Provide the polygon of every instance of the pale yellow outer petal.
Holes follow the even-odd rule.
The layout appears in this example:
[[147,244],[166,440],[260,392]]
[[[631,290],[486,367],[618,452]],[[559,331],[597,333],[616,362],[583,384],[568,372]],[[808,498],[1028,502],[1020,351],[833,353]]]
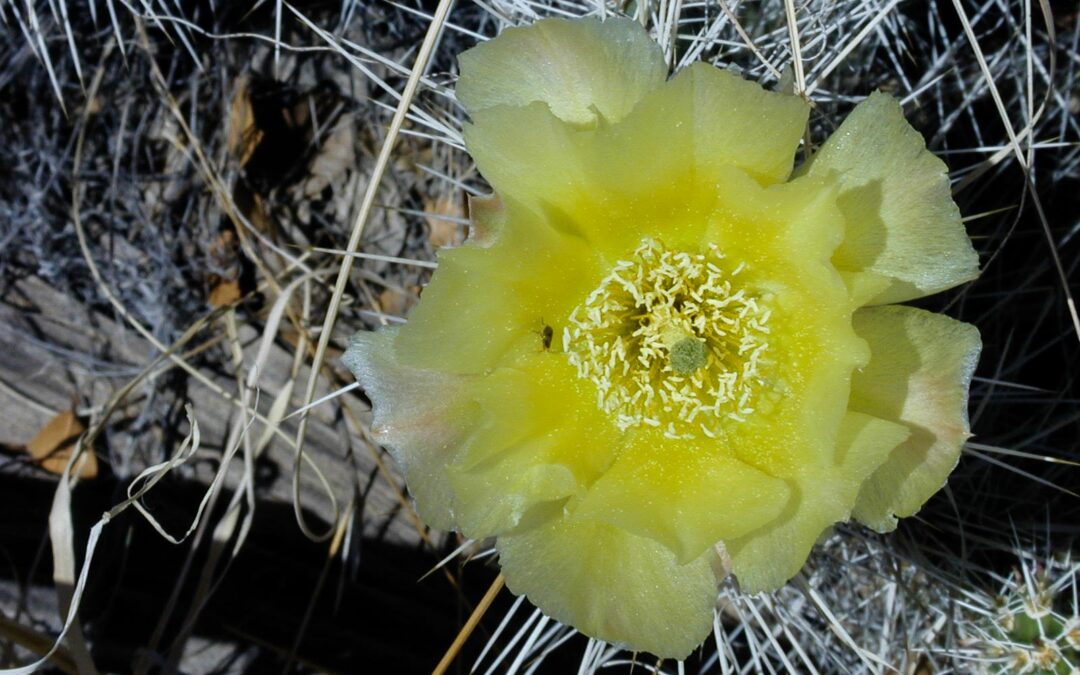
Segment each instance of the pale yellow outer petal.
[[597,197],[597,176],[588,172],[587,155],[593,132],[579,131],[556,116],[542,103],[533,103],[522,107],[499,106],[474,112],[472,123],[466,124],[463,133],[466,146],[481,173],[501,199],[508,204],[517,202],[541,213],[548,227],[577,235],[579,226],[574,222],[580,219],[578,204],[587,204]]
[[666,438],[658,430],[642,429],[633,431],[628,443],[621,448],[615,462],[591,488],[574,512],[575,518],[599,520],[663,543],[684,563],[695,559],[721,539],[743,535],[774,519],[788,502],[789,490],[784,482],[738,460],[719,442],[708,438],[692,440]]
[[862,309],[854,315],[854,330],[870,344],[872,355],[869,364],[853,378],[850,408],[902,423],[911,429],[911,437],[891,453],[888,459],[864,485],[859,495],[854,514],[858,520],[878,531],[888,531],[896,528],[897,518],[913,515],[944,483],[957,462],[964,442],[970,436],[967,411],[968,388],[981,350],[980,335],[975,327],[939,314],[905,306],[888,306]]
[[979,260],[964,229],[958,208],[951,197],[946,165],[927,150],[922,136],[908,124],[896,99],[877,92],[858,105],[801,171],[816,175],[834,174],[843,186],[838,202],[846,221],[845,239],[833,258],[838,269],[848,272],[866,272],[892,279],[892,284],[870,300],[875,304],[894,303],[939,292],[977,277]]
[[352,336],[342,362],[351,370],[374,404],[372,428],[375,439],[386,446],[404,473],[410,490],[416,499],[417,512],[425,522],[435,528],[449,530],[454,528],[453,510],[454,496],[446,476],[446,467],[454,458],[470,419],[478,413],[461,394],[469,377],[407,367],[400,364],[395,357],[393,344],[399,329],[392,327],[373,332],[359,332]]
[[806,126],[809,107],[801,98],[778,94],[729,72],[704,63],[695,63],[643,98],[633,112],[617,125],[596,130],[581,143],[589,174],[604,193],[626,200],[665,199],[670,185],[680,185],[685,193],[700,185],[704,189],[715,188],[723,168],[739,168],[764,186],[787,180],[792,170],[794,156]]
[[579,495],[609,467],[618,444],[616,426],[595,407],[595,395],[561,355],[536,348],[521,353],[513,364],[481,375],[459,375],[404,365],[399,357],[395,339],[403,329],[397,327],[354,334],[342,361],[355,375],[374,404],[372,429],[375,439],[386,446],[404,473],[419,514],[431,526],[479,538],[497,535],[528,525],[572,497]]
[[523,594],[546,614],[593,637],[667,658],[685,658],[710,632],[718,583],[711,562],[716,556],[712,550],[687,565],[679,565],[671,551],[651,539],[638,537],[602,523],[553,518],[548,523],[515,535],[499,537],[496,544],[508,588],[516,594]]
[[792,498],[784,512],[777,520],[743,537],[723,541],[732,562],[732,569],[742,590],[751,593],[776,590],[797,574],[805,563],[815,543],[824,532],[834,524],[848,519],[863,481],[889,456],[889,452],[908,437],[910,431],[902,425],[856,412],[848,412],[840,427],[833,466],[825,468],[808,467],[791,485]]
[[597,122],[597,115],[607,122],[617,122],[632,109],[645,93],[665,82],[667,67],[661,50],[640,24],[627,18],[612,17],[602,21],[598,17],[573,20],[559,18],[545,19],[526,27],[506,29],[495,39],[462,53],[459,58],[461,74],[456,87],[456,96],[470,113],[500,105],[521,106],[542,101],[560,119],[580,126]]
[[[692,145],[695,167],[698,171],[716,166],[733,166],[742,169],[764,185],[785,181],[791,173],[795,154],[805,130],[810,107],[802,98],[768,91],[757,83],[745,80],[729,71],[699,62],[679,72],[665,88],[650,95],[649,100],[663,96],[668,98],[670,107],[680,106],[685,112],[670,111],[680,126],[674,133],[688,133]],[[679,118],[684,116],[690,117],[685,126]]]

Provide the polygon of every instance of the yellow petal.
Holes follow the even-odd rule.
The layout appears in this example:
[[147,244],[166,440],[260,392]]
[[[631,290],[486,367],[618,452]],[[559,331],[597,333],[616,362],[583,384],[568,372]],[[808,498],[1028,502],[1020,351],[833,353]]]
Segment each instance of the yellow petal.
[[423,520],[434,528],[449,530],[454,528],[453,512],[454,496],[445,475],[447,465],[455,458],[457,449],[477,411],[461,394],[470,378],[436,371],[422,370],[401,365],[395,357],[394,342],[398,328],[385,328],[376,332],[359,332],[352,336],[342,362],[351,370],[374,404],[372,428],[375,438],[388,449],[404,473],[410,490],[415,498],[417,511]]
[[589,201],[595,197],[589,191],[595,188],[595,180],[586,170],[584,157],[592,132],[579,130],[557,117],[544,104],[534,103],[520,108],[500,106],[475,112],[471,123],[465,125],[463,134],[467,149],[481,173],[504,202],[518,202],[541,214],[547,226],[573,234],[579,234],[573,219],[576,204]]
[[786,180],[792,171],[794,155],[805,129],[810,107],[802,98],[768,91],[756,83],[744,80],[731,72],[698,61],[682,71],[661,91],[654,91],[645,101],[665,97],[668,106],[682,111],[671,110],[671,115],[688,119],[684,125],[680,119],[675,120],[680,132],[688,134],[692,142],[694,163],[697,170],[718,166],[732,166],[740,168],[765,185]]
[[872,303],[875,298],[890,288],[894,282],[887,277],[869,272],[853,272],[838,270],[840,275],[848,289],[853,307],[863,307]]
[[941,487],[956,464],[964,442],[970,436],[967,413],[968,387],[982,347],[976,327],[939,314],[902,306],[865,308],[854,315],[855,331],[869,343],[872,355],[869,364],[853,378],[850,408],[899,422],[911,429],[911,437],[893,451],[886,463],[874,473],[861,490],[854,516],[879,532],[896,528],[896,518],[912,515]]
[[456,87],[456,96],[470,113],[500,105],[523,106],[542,101],[560,119],[578,125],[593,124],[599,117],[609,122],[617,121],[626,115],[645,93],[664,82],[668,71],[661,50],[640,24],[627,18],[613,17],[603,21],[597,18],[570,20],[559,18],[541,20],[527,27],[508,28],[494,39],[459,55],[461,74]]
[[769,351],[771,364],[764,373],[771,391],[745,423],[737,426],[731,442],[739,459],[770,475],[790,481],[811,468],[832,465],[837,429],[846,411],[851,373],[869,358],[868,348],[851,328],[851,300],[847,286],[828,262],[841,237],[841,217],[835,203],[834,185],[816,177],[803,177],[784,184],[762,187],[742,172],[731,171],[721,180],[717,212],[706,236],[733,260],[747,264],[740,276],[742,286],[763,294],[772,312],[769,322]]
[[923,137],[908,124],[896,99],[877,92],[858,105],[802,171],[818,176],[834,173],[844,188],[838,200],[847,224],[844,241],[833,257],[838,268],[850,272],[869,272],[892,279],[892,285],[872,299],[875,304],[894,303],[935,293],[973,279],[978,273],[978,258],[964,229],[957,206],[952,201],[946,165],[926,149]]
[[[578,131],[558,119],[540,104],[519,108],[498,107],[478,112],[464,131],[466,144],[481,173],[507,205],[519,203],[556,233],[582,240],[594,251],[606,257],[609,265],[634,249],[646,234],[673,243],[698,242],[716,197],[713,180],[695,179],[693,162],[688,160],[690,137],[674,132],[662,109],[651,106],[634,113],[624,123],[600,130]],[[624,124],[641,124],[649,133],[623,135]],[[505,228],[514,229],[518,224],[509,220]]]
[[672,553],[652,539],[638,537],[602,523],[554,518],[544,525],[518,534],[500,537],[496,543],[507,584],[512,592],[525,595],[544,613],[592,637],[666,658],[685,658],[709,634],[712,625],[717,581],[709,560],[716,556],[712,551],[685,565],[680,565]]
[[423,293],[423,300],[413,311],[396,339],[397,357],[409,366],[458,373],[477,373],[493,367],[514,347],[530,352],[543,350],[542,337],[545,325],[560,336],[565,319],[584,293],[588,292],[597,273],[593,256],[578,239],[559,234],[533,221],[530,213],[508,204],[505,217],[515,224],[499,231],[494,241],[475,242],[438,252],[439,266]]
[[594,395],[559,353],[538,350],[520,357],[512,366],[503,367],[471,383],[466,394],[483,412],[446,473],[454,491],[457,527],[469,537],[479,538],[509,531],[528,519],[530,509],[583,493],[609,466],[618,443],[616,426],[596,408]]
[[800,301],[816,297],[818,302],[838,303],[832,309],[842,313],[849,302],[847,289],[830,262],[843,236],[842,214],[836,204],[837,186],[835,181],[813,176],[803,176],[788,182],[764,187],[743,171],[728,168],[720,171],[718,183],[714,188],[718,196],[705,239],[717,244],[728,258],[747,263],[749,273],[759,269],[777,287],[789,288],[800,293]]
[[553,441],[545,436],[528,439],[500,453],[497,461],[467,470],[456,466],[449,467],[447,475],[456,496],[456,528],[470,538],[479,539],[509,532],[526,520],[531,509],[568,498],[578,491],[578,484],[568,466],[543,461],[544,456],[551,453],[551,445],[566,445],[564,440]]
[[852,411],[845,416],[836,443],[835,464],[829,468],[805,470],[791,485],[792,499],[778,519],[743,537],[723,541],[732,561],[732,569],[744,591],[752,593],[777,589],[798,573],[806,561],[815,543],[832,524],[849,519],[861,483],[888,457],[889,452],[908,437],[909,430],[901,425]]
[[538,103],[520,108],[498,107],[477,112],[464,132],[466,144],[481,173],[503,198],[518,201],[541,214],[552,228],[583,238],[613,261],[637,247],[644,235],[661,239],[670,247],[698,246],[726,172],[741,170],[762,185],[774,184],[788,177],[809,109],[800,98],[778,95],[712,66],[698,64],[679,73],[674,79],[651,91],[621,122],[591,130],[576,130]]
[[633,432],[614,463],[592,487],[574,512],[575,518],[600,520],[635,534],[657,540],[673,551],[682,563],[694,560],[721,539],[743,535],[778,516],[788,500],[788,489],[785,483],[737,460],[716,441],[708,438],[689,440],[665,438],[660,431],[648,429]]
[[686,191],[699,186],[714,193],[721,167],[739,168],[765,186],[785,180],[791,172],[794,156],[804,130],[810,107],[800,98],[773,93],[728,71],[696,62],[644,97],[637,107],[620,124],[602,127],[587,137],[594,140],[595,149],[584,154],[589,158],[588,173],[606,193],[623,200],[669,199],[664,191],[676,184]]

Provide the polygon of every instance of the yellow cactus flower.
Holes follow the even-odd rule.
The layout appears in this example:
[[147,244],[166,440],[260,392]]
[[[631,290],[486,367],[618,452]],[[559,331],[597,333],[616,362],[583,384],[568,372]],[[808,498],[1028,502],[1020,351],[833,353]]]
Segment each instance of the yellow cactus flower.
[[746,593],[777,589],[800,571],[817,539],[833,524],[853,518],[880,532],[891,530],[943,486],[968,435],[967,392],[981,344],[976,328],[938,314],[893,304],[941,291],[976,277],[979,264],[950,193],[946,172],[890,96],[872,93],[809,160],[792,172],[810,108],[802,98],[771,92],[724,70],[699,62],[669,77],[661,51],[635,21],[547,19],[503,34],[461,55],[457,96],[472,120],[465,128],[466,146],[496,195],[472,201],[473,235],[464,246],[440,252],[438,269],[406,326],[355,335],[344,358],[374,403],[373,430],[402,467],[419,513],[428,524],[479,539],[493,536],[507,585],[549,615],[594,637],[664,657],[684,658],[710,632],[718,580],[731,572]]

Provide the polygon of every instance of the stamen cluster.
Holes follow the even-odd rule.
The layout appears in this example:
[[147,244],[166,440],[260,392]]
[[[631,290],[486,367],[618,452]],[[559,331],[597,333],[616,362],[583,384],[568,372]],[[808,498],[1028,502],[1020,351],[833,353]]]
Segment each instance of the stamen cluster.
[[699,433],[714,438],[722,434],[725,420],[740,422],[753,412],[767,363],[770,311],[766,298],[736,284],[745,267],[742,263],[732,268],[714,243],[701,253],[668,250],[657,240],[645,239],[628,260],[618,261],[610,273],[571,314],[563,335],[563,348],[580,376],[596,383],[598,407],[614,415],[620,429],[643,425],[662,428],[668,437],[695,438]]

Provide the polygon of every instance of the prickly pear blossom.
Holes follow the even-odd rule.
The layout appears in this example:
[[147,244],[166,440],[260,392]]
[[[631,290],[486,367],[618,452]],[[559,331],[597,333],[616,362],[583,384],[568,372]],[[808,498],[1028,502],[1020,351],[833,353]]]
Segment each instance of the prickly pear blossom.
[[494,540],[508,587],[550,615],[594,637],[666,657],[684,658],[710,631],[718,579],[732,573],[747,593],[776,589],[798,573],[818,538],[833,524],[853,518],[878,531],[889,531],[943,486],[968,435],[967,390],[981,345],[974,326],[896,303],[945,290],[977,276],[978,262],[950,193],[946,172],[888,95],[873,94],[793,173],[810,106],[800,97],[773,93],[712,65],[697,63],[669,77],[661,50],[633,20],[545,20],[503,34],[461,55],[457,97],[469,114],[465,144],[495,195],[472,201],[473,235],[464,246],[440,252],[438,269],[406,326],[355,335],[344,358],[374,402],[373,430],[401,465],[421,516],[431,526]]

